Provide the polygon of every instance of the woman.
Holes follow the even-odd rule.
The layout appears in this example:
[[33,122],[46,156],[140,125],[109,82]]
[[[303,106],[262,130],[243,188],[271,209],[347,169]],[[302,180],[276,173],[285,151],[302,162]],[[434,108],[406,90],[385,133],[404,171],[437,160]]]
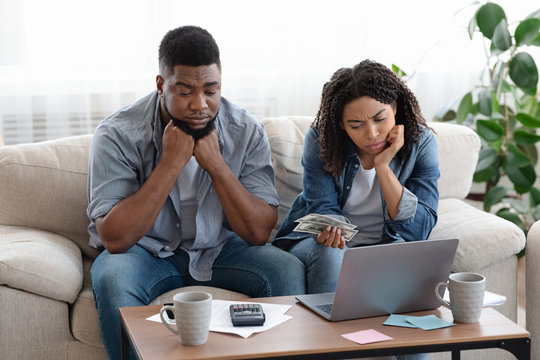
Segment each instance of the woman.
[[[297,256],[306,265],[307,293],[335,292],[345,246],[351,247],[402,241],[415,241],[427,239],[437,220],[439,166],[437,142],[423,118],[416,97],[393,72],[382,64],[366,60],[351,68],[340,68],[323,87],[321,105],[315,120],[305,136],[302,163],[304,168],[303,190],[295,200],[273,243]],[[346,243],[340,228],[329,226],[319,235],[311,237],[302,232],[295,232],[295,220],[312,213],[328,215],[342,221],[356,225],[359,232]],[[415,354],[397,357],[401,359],[427,359],[429,354]]]
[[[393,72],[383,65],[366,59],[352,68],[340,68],[323,87],[321,105],[314,122],[305,135],[302,163],[304,168],[303,190],[295,200],[276,237],[273,244],[294,254],[307,265],[307,293],[333,292],[337,282],[344,248],[400,241],[414,241],[427,239],[437,220],[438,192],[437,182],[439,177],[437,142],[422,116],[415,96]],[[339,228],[328,226],[321,234],[312,237],[302,232],[294,232],[295,220],[312,213],[328,215],[357,226],[358,233],[347,243]]]

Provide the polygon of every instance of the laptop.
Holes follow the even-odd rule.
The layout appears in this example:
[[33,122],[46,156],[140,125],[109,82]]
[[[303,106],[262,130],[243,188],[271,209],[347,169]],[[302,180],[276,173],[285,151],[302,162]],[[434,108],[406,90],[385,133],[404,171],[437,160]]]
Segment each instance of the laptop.
[[441,304],[434,294],[435,287],[438,283],[447,281],[458,244],[458,239],[442,239],[374,245],[347,249],[346,248],[335,293],[297,295],[296,299],[314,312],[331,321],[337,321],[432,309],[438,308]]

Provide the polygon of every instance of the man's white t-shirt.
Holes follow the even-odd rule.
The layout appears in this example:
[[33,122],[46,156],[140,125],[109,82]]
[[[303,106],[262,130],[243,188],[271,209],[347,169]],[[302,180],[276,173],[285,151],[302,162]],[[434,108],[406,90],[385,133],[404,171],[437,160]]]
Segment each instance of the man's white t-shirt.
[[180,208],[181,234],[182,240],[194,239],[196,234],[196,224],[197,204],[196,200],[197,186],[197,178],[201,169],[193,155],[189,161],[180,172],[177,182],[177,186],[179,187],[180,199]]

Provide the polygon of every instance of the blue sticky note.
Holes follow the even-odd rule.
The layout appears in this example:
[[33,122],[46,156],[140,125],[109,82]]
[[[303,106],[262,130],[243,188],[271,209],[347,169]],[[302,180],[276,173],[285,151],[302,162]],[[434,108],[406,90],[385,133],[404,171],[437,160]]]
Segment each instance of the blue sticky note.
[[391,314],[386,320],[383,324],[384,325],[395,326],[404,327],[415,328],[418,327],[414,325],[407,321],[407,318],[413,318],[411,317],[412,316]]
[[432,314],[433,315],[429,315],[420,317],[406,317],[406,321],[424,330],[430,330],[447,327],[456,325],[443,320]]

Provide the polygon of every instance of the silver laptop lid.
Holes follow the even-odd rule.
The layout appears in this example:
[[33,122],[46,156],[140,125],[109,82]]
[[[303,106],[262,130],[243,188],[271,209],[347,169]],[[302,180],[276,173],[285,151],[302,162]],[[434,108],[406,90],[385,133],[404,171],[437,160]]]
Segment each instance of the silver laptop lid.
[[447,280],[457,247],[458,239],[444,239],[397,243],[361,247],[348,249],[344,255],[342,266],[334,299],[330,320],[341,320],[431,309],[439,307],[440,303],[433,294],[436,283]]

